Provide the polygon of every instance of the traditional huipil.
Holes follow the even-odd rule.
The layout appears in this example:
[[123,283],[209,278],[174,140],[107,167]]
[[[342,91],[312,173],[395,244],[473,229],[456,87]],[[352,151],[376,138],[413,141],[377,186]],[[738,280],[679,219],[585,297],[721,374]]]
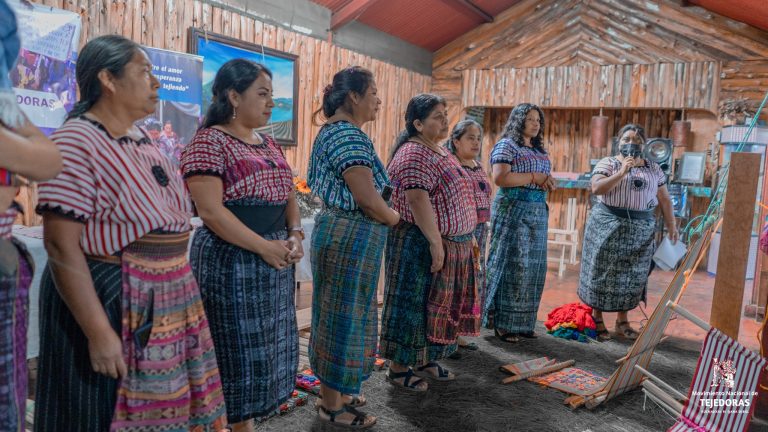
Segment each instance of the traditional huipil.
[[[446,357],[456,350],[458,336],[479,336],[480,307],[477,287],[474,231],[477,225],[477,215],[470,179],[455,157],[449,153],[442,155],[417,142],[405,142],[387,167],[393,186],[393,208],[401,214],[402,221],[389,232],[385,254],[386,272],[386,284],[380,347],[382,357],[404,365],[420,365]],[[445,250],[443,270],[436,274],[430,273],[431,261],[429,242],[417,225],[407,200],[406,190],[421,189],[428,192]]]
[[[578,292],[581,301],[598,310],[608,312],[633,310],[641,300],[645,301],[648,277],[655,246],[654,236],[656,228],[655,209],[658,204],[658,189],[666,183],[666,177],[658,164],[645,159],[645,166],[635,166],[616,186],[606,193],[597,197],[598,203],[592,209],[586,223]],[[602,159],[595,167],[592,173],[609,177],[621,170],[621,163],[615,156]]]
[[29,289],[33,272],[33,261],[23,244],[12,237],[12,224],[19,210],[15,202],[10,208],[0,214],[0,430],[13,432],[25,430],[25,405],[27,397],[27,364],[26,360],[28,305]]
[[490,220],[490,207],[491,187],[487,175],[480,164],[478,163],[474,166],[470,166],[462,165],[472,183],[477,214],[477,224],[474,232],[474,236],[479,248],[479,269],[476,273],[476,277],[478,289],[478,300],[480,305],[484,307],[482,314],[483,316],[487,313],[485,309],[487,294],[487,286],[485,278],[486,270],[486,248],[488,233],[488,223]]
[[[190,229],[191,203],[180,178],[171,163],[149,139],[113,138],[100,123],[83,116],[68,121],[51,136],[62,154],[63,170],[55,179],[40,186],[38,213],[51,212],[84,223],[80,244],[85,254],[95,289],[112,327],[121,337],[128,374],[120,381],[94,372],[89,358],[88,341],[58,292],[49,267],[43,274],[40,293],[41,339],[35,425],[36,431],[107,431],[169,430],[218,431],[226,425],[224,402],[214,349],[199,291],[186,257]],[[148,326],[152,332],[136,331]]]
[[[295,375],[298,365],[298,335],[294,300],[295,278],[293,265],[280,269],[273,268],[257,254],[223,240],[207,227],[203,226],[195,233],[190,252],[190,260],[202,294],[214,341],[217,347],[217,358],[221,373],[229,422],[236,423],[270,414],[289,398],[295,386]],[[181,165],[183,177],[203,175],[220,177],[223,183],[223,205],[248,227],[267,240],[287,240],[286,212],[289,195],[293,188],[292,171],[280,148],[270,136],[261,134],[262,144],[250,144],[215,128],[201,129],[183,152]]]
[[[546,192],[539,186],[533,183],[518,187],[503,187],[498,190],[492,205],[491,215],[491,236],[487,267],[487,279],[488,291],[486,301],[485,314],[492,306],[494,314],[494,327],[514,334],[533,333],[547,269],[547,248],[548,208],[546,204]],[[514,142],[508,138],[504,138],[495,145],[491,155],[491,164],[510,164],[512,173],[550,173],[551,165],[547,154],[536,149]]]
[[361,129],[349,122],[342,120],[322,127],[313,145],[308,172],[308,186],[324,201],[324,209],[316,216],[311,242],[311,258],[313,277],[312,322],[309,350],[309,358],[313,372],[325,385],[344,394],[359,394],[362,382],[370,376],[375,362],[378,335],[377,288],[383,252],[386,241],[387,227],[365,215],[358,207],[343,177],[345,171],[354,167],[365,167],[372,171],[374,187],[379,193],[389,182],[385,168],[375,152],[372,141]]

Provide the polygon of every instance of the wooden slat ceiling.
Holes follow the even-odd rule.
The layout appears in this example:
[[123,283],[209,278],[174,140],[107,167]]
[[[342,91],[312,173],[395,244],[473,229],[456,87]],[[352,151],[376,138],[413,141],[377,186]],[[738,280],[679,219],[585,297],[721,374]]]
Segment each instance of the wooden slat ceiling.
[[[402,39],[408,42],[434,52],[464,34],[488,22],[487,17],[496,17],[502,12],[520,2],[522,0],[311,0],[331,10],[334,17],[334,29],[350,21],[354,20]],[[673,3],[679,6],[699,6],[717,14],[736,20],[763,30],[768,30],[768,0],[649,0],[648,3]],[[592,0],[582,0],[583,7],[590,8]],[[568,14],[569,10],[563,10],[562,14]]]

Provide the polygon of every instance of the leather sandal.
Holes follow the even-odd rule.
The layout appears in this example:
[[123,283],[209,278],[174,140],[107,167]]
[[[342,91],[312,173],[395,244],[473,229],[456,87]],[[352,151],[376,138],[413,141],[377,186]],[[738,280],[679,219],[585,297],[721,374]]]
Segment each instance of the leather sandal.
[[623,338],[630,340],[636,340],[639,336],[639,332],[631,327],[628,321],[616,321],[616,331],[617,335]]
[[604,323],[602,319],[593,318],[596,325],[597,340],[601,342],[606,341],[611,339],[610,333]]
[[516,334],[509,332],[502,334],[498,329],[494,329],[494,333],[496,337],[500,340],[504,342],[511,343],[516,343],[520,341],[520,339]]
[[[455,379],[455,375],[452,374],[449,370],[444,368],[436,362],[429,362],[417,368],[414,371],[414,375],[425,378],[433,379],[437,381],[451,381]],[[436,373],[429,372],[426,370],[435,368]]]
[[[344,404],[340,410],[332,411],[327,409],[321,405],[318,410],[318,417],[321,421],[332,424],[334,425],[351,429],[366,429],[376,424],[377,419]],[[350,419],[337,419],[337,417],[344,413],[351,413],[354,417]],[[371,421],[365,422],[369,419],[374,419]]]
[[[390,368],[386,375],[387,381],[394,386],[413,392],[421,393],[428,391],[428,386],[419,386],[422,382],[426,383],[423,378],[412,379],[415,375],[413,369],[409,368],[406,372],[394,372]],[[403,379],[403,381],[399,383],[398,379]]]

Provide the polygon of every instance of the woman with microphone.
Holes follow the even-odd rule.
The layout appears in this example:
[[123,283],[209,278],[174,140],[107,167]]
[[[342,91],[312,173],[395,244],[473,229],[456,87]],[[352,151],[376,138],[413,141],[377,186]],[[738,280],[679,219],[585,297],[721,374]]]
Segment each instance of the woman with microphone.
[[642,148],[646,141],[644,129],[637,124],[627,124],[619,132],[619,155],[604,158],[595,166],[591,182],[592,193],[597,195],[598,203],[593,207],[586,224],[578,293],[581,301],[592,307],[599,340],[603,341],[611,338],[603,320],[602,312],[617,312],[616,331],[618,336],[629,339],[636,339],[639,333],[630,326],[627,314],[646,298],[646,289],[651,261],[655,248],[654,236],[656,227],[655,208],[660,205],[670,240],[676,243],[678,235],[671,201],[666,186],[666,177],[658,164],[642,158]]

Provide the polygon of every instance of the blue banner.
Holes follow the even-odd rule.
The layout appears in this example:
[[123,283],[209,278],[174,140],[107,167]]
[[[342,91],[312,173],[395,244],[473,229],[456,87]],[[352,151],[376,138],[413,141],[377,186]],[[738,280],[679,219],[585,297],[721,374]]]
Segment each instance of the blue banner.
[[164,50],[148,47],[144,47],[153,65],[153,73],[159,81],[161,86],[159,93],[160,101],[154,114],[138,122],[139,125],[146,129],[153,141],[174,163],[178,164],[184,146],[191,141],[200,123],[202,115],[202,84],[203,62],[202,57],[195,55]]

